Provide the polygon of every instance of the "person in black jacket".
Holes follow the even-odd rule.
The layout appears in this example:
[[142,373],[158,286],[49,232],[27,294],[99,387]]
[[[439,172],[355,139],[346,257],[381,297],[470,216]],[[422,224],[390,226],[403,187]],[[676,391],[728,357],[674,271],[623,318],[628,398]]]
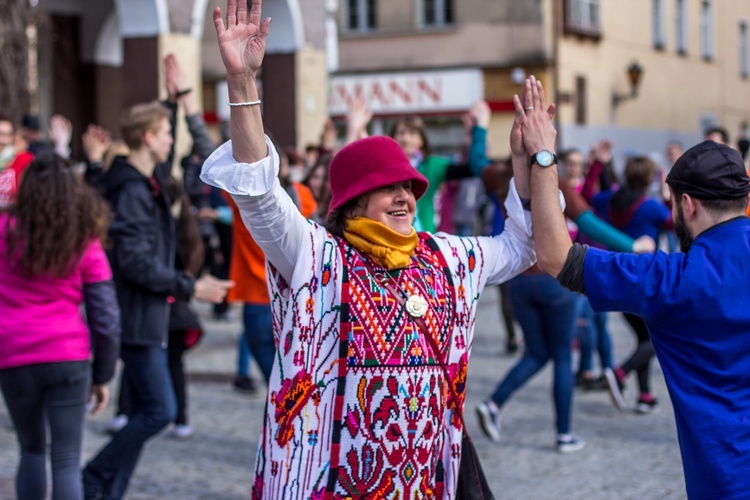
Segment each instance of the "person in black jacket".
[[135,105],[126,113],[122,123],[122,136],[131,151],[128,157],[118,157],[102,179],[101,187],[114,212],[114,218],[109,234],[111,241],[109,255],[122,314],[121,357],[124,363],[123,376],[127,381],[132,412],[127,423],[83,470],[85,498],[122,498],[145,442],[174,420],[176,411],[175,397],[168,370],[166,351],[170,308],[168,299],[197,299],[216,303],[222,300],[233,283],[205,275],[198,280],[175,268],[176,241],[174,221],[170,212],[170,201],[162,189],[168,176],[173,140],[170,121],[171,112],[160,104],[154,103]]

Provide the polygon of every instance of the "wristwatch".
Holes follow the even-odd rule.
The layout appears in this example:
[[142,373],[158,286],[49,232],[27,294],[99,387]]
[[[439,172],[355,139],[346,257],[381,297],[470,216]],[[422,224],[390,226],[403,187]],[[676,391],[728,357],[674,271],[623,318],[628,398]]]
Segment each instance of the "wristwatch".
[[529,167],[532,167],[535,163],[544,168],[550,167],[552,165],[557,163],[558,159],[556,155],[550,151],[545,149],[543,149],[533,155],[529,159]]

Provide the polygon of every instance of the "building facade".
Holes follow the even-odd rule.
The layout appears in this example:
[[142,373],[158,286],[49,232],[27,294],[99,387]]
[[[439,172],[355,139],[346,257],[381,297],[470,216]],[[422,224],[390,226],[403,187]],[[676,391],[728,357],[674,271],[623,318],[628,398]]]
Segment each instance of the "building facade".
[[[44,23],[38,31],[38,71],[37,108],[44,119],[55,113],[62,113],[72,120],[75,137],[79,137],[89,123],[101,124],[117,136],[122,111],[132,104],[166,97],[161,60],[167,53],[174,53],[190,82],[190,86],[202,100],[209,122],[228,116],[226,90],[221,81],[224,74],[211,15],[216,6],[225,10],[226,0],[39,0],[38,8],[44,13]],[[328,68],[326,58],[327,37],[325,0],[265,0],[262,14],[273,19],[262,76],[264,111],[268,125],[280,145],[300,145],[319,135],[320,127],[327,115]],[[178,120],[178,153],[186,154],[191,144],[182,120]]]
[[[748,76],[748,23],[750,19],[750,1],[686,0],[559,0],[558,5],[559,18],[556,75],[558,95],[563,97],[558,111],[562,145],[584,147],[599,139],[610,138],[615,141],[617,157],[631,152],[660,154],[669,140],[680,140],[686,148],[701,140],[705,129],[716,124],[729,131],[731,145],[735,146],[750,119],[750,80]],[[643,71],[634,98],[627,72],[634,61]]]
[[[473,99],[481,97],[489,102],[493,112],[489,138],[492,156],[508,154],[508,133],[513,118],[512,95],[520,92],[522,79],[533,73],[542,81],[558,105],[559,148],[576,147],[586,150],[593,142],[607,138],[614,141],[616,159],[632,153],[660,154],[669,140],[680,140],[686,147],[700,140],[704,129],[713,124],[727,128],[735,144],[750,116],[750,81],[748,77],[748,31],[750,0],[723,2],[712,0],[542,0],[523,2],[506,0],[343,0],[339,7],[340,67],[331,80],[330,111],[340,116],[353,98],[364,98],[376,114],[376,133],[395,116],[415,113],[433,117],[431,131],[453,148],[459,140],[457,116],[468,109]],[[635,96],[627,72],[634,62],[641,72]],[[446,123],[454,129],[445,135]]]
[[521,91],[523,78],[532,72],[547,82],[552,61],[551,17],[544,12],[545,6],[539,2],[526,2],[475,0],[379,0],[343,0],[339,7],[339,71],[331,77],[330,111],[333,116],[343,116],[351,100],[363,98],[374,112],[373,133],[387,133],[395,118],[415,114],[425,117],[433,143],[446,152],[460,147],[464,138],[460,117],[478,99],[486,99],[494,113],[490,133],[491,155],[505,154],[507,149],[505,137],[513,116],[512,95]]

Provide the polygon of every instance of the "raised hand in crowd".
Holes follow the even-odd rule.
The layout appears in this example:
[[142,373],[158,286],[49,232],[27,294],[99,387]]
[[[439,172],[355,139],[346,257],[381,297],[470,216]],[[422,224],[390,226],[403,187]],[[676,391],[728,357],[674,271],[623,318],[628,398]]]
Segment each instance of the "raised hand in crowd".
[[554,104],[547,106],[545,93],[542,84],[532,75],[525,83],[524,91],[522,95],[523,113],[522,121],[523,137],[523,143],[527,154],[532,155],[544,149],[554,152],[557,132],[551,119],[554,114]]
[[601,140],[594,144],[592,151],[592,159],[604,165],[608,164],[612,159],[613,142],[609,140]]
[[56,153],[64,158],[70,158],[70,144],[73,130],[71,122],[64,115],[56,114],[50,118],[49,133],[50,139],[54,144],[54,151]]
[[259,103],[258,91],[255,83],[257,73],[261,66],[264,56],[271,18],[267,18],[261,23],[262,1],[254,1],[248,16],[247,1],[227,0],[226,25],[219,7],[214,10],[213,19],[217,34],[220,53],[226,69],[228,91],[230,104],[235,104],[235,112],[230,120],[230,129],[234,159],[251,163],[259,160],[267,155],[267,148],[263,132],[263,122],[259,107],[253,103]]
[[[554,102],[547,106],[546,102],[539,102],[535,107],[533,96],[533,88],[536,87],[538,93],[542,83],[534,80],[527,79],[521,96],[514,95],[514,105],[517,112],[511,129],[510,140],[514,178],[519,195],[523,198],[530,198],[529,183],[529,157],[542,149],[554,150],[554,145],[556,134],[552,121],[556,108]],[[529,146],[526,135],[538,134],[529,140],[537,141]],[[541,147],[536,144],[549,144]],[[533,123],[530,119],[534,115]]]
[[491,116],[491,111],[488,103],[484,100],[480,99],[473,104],[469,113],[472,119],[473,125],[486,129],[489,127]]
[[321,133],[320,144],[319,149],[328,153],[332,153],[334,149],[338,133],[336,128],[332,120],[327,119],[323,125],[323,129]]
[[90,163],[103,163],[105,154],[111,145],[112,141],[109,131],[100,126],[94,124],[90,124],[82,136],[82,143],[85,156]]
[[369,137],[366,128],[372,118],[373,114],[362,99],[357,99],[351,103],[346,116],[347,130],[346,143],[348,144],[362,138]]
[[170,53],[162,61],[165,74],[165,82],[168,94],[168,100],[182,104],[185,110],[185,114],[189,116],[200,112],[200,108],[195,93],[189,85],[189,81],[174,54]]
[[189,89],[187,79],[175,57],[174,54],[171,53],[163,58],[162,63],[165,76],[165,83],[168,95],[168,100],[171,102],[176,102],[183,92]]

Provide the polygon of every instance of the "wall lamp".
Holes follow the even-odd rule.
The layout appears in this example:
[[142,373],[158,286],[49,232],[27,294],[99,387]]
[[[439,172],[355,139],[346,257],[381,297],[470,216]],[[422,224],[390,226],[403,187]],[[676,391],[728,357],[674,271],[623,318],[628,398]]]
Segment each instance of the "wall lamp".
[[618,94],[613,91],[612,98],[612,104],[613,108],[618,106],[622,102],[637,97],[637,92],[640,81],[643,74],[643,69],[637,61],[633,61],[627,68],[627,73],[631,87],[631,92],[628,94]]

